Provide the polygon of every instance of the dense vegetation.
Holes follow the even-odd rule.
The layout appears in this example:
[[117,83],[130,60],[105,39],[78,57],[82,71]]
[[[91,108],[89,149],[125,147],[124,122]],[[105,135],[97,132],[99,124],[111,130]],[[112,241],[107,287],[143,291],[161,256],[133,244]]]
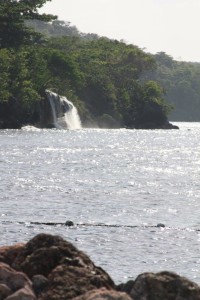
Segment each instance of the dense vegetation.
[[[145,53],[136,46],[90,34],[86,35],[79,33],[77,29],[64,22],[56,21],[53,15],[39,15],[38,10],[47,0],[37,0],[33,1],[21,0],[17,1],[8,0],[0,3],[0,76],[1,80],[0,101],[0,127],[19,127],[24,124],[33,124],[39,121],[40,113],[40,104],[43,100],[45,88],[52,89],[59,93],[67,96],[78,108],[83,124],[90,126],[113,127],[122,126],[133,128],[156,128],[165,127],[167,123],[167,116],[171,107],[165,103],[163,89],[153,78],[156,66],[153,56]],[[51,23],[34,22],[35,26],[43,23],[43,31],[47,31],[45,36],[34,30],[30,25],[34,19]],[[149,78],[145,79],[148,73]]]
[[150,79],[158,81],[164,88],[166,91],[165,98],[168,103],[173,105],[175,109],[171,111],[170,118],[171,120],[182,121],[200,121],[200,63],[182,62],[176,61],[171,57],[163,52],[155,54],[155,58],[157,63],[157,68],[152,72],[146,72],[145,80]]
[[[174,107],[169,114],[169,118],[174,121],[200,121],[200,63],[184,62],[175,60],[164,52],[160,52],[153,56],[156,62],[156,68],[153,67],[150,71],[143,72],[139,79],[152,80],[159,82],[165,91],[164,98],[168,104]],[[34,20],[28,22],[35,30],[44,34],[50,37],[55,36],[71,35],[78,36],[86,40],[95,40],[99,38],[98,35],[80,33],[76,27],[69,24],[71,23],[55,20],[50,24]]]

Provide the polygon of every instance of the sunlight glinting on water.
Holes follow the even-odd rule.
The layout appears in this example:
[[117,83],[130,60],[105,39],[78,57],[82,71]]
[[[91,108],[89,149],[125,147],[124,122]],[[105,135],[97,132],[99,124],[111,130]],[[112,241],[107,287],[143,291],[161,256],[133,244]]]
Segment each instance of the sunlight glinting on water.
[[[200,272],[198,255],[200,248],[200,223],[198,214],[200,207],[200,176],[199,172],[200,158],[200,146],[199,142],[200,124],[181,124],[180,130],[115,130],[83,129],[75,131],[57,130],[41,130],[28,127],[21,130],[10,130],[0,131],[1,145],[0,151],[1,181],[0,191],[1,211],[1,244],[9,244],[26,240],[40,232],[47,232],[60,235],[76,244],[80,248],[88,253],[94,261],[110,273],[117,282],[132,278],[145,271],[171,270],[200,282]],[[42,222],[64,222],[71,219],[77,225],[71,228],[60,225],[48,226]],[[165,224],[164,228],[155,227],[159,223]],[[38,222],[42,224],[35,225],[30,222]],[[94,226],[100,223],[104,226]]]

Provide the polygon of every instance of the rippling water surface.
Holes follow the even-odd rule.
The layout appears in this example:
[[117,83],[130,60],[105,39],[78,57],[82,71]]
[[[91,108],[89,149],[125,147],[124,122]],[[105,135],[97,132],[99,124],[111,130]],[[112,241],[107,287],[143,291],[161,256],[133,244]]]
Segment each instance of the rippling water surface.
[[[166,270],[174,271],[200,283],[200,165],[200,123],[182,123],[179,130],[109,130],[87,129],[70,131],[58,130],[40,130],[28,127],[21,130],[8,130],[0,131],[0,205],[1,237],[0,244],[11,244],[17,242],[27,241],[38,233],[43,232],[61,235],[87,253],[96,264],[104,268],[116,282],[122,282],[135,277],[142,272]],[[48,222],[63,223],[67,220],[71,220],[77,225],[69,228],[61,225],[51,226],[40,224],[33,224],[33,222],[44,223]],[[155,227],[159,222],[165,224],[165,228]]]

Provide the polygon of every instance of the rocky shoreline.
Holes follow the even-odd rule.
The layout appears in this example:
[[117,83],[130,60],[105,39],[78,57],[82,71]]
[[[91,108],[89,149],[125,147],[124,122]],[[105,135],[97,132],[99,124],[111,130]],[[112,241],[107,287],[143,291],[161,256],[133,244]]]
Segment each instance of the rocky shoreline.
[[135,279],[119,285],[115,284],[110,276],[101,268],[96,266],[85,253],[79,250],[69,242],[58,236],[41,233],[26,243],[17,244],[9,246],[4,246],[0,247],[0,300],[64,300],[68,299],[79,300],[143,300],[200,300],[200,286],[193,282],[172,272],[165,271],[157,273],[151,273],[149,272],[141,274]]

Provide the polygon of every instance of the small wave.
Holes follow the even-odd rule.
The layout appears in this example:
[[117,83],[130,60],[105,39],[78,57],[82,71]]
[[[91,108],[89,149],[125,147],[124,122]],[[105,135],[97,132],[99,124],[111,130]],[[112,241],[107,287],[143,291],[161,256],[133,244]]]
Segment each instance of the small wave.
[[24,131],[39,131],[42,130],[34,126],[28,125],[27,126],[23,126],[21,129]]

